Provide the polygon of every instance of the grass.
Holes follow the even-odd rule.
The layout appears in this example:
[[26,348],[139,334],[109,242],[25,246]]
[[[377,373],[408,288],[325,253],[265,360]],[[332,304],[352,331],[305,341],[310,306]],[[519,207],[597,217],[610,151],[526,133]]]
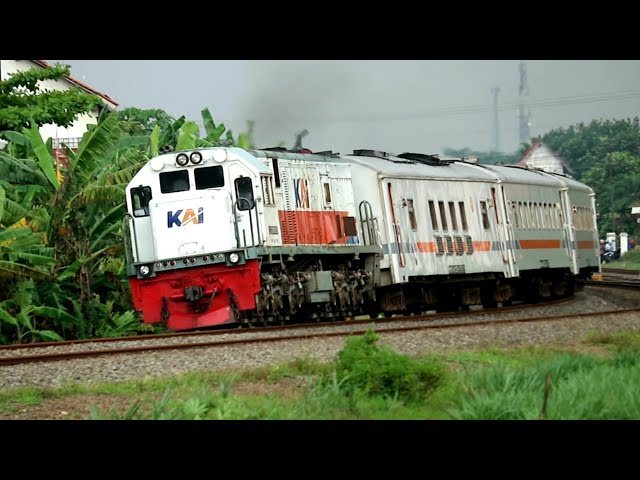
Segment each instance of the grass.
[[607,264],[603,266],[606,268],[615,268],[635,270],[640,270],[640,249],[628,250],[622,257],[617,260]]
[[[196,372],[168,378],[140,380],[99,385],[77,385],[61,388],[23,388],[0,392],[0,412],[6,414],[30,408],[44,408],[50,400],[66,410],[59,402],[74,400],[85,409],[89,403],[89,413],[71,415],[66,418],[113,419],[170,419],[174,420],[257,419],[541,419],[640,419],[640,374],[640,332],[589,335],[580,345],[491,349],[409,358],[380,345],[374,331],[349,339],[334,364],[322,364],[303,359],[273,367],[256,369],[248,372]],[[93,404],[106,399],[112,403]]]
[[552,419],[599,420],[640,419],[640,404],[636,400],[640,395],[640,376],[636,373],[640,363],[640,353],[636,351],[618,352],[612,359],[601,359],[583,355],[562,354],[540,364],[521,367],[498,365],[466,374],[462,380],[467,387],[467,394],[459,399],[450,413],[454,419],[531,420],[543,418]]

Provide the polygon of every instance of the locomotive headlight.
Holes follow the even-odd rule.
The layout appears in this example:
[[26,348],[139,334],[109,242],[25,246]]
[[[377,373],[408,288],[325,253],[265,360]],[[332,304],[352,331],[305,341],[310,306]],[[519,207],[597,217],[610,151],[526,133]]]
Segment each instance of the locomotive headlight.
[[225,150],[219,149],[221,150],[214,150],[212,154],[213,158],[216,162],[221,163],[225,161],[227,157],[227,154]]
[[194,165],[200,164],[202,162],[203,158],[202,159],[202,154],[198,152],[193,152],[190,157],[191,161]]
[[150,269],[149,266],[145,265],[142,265],[139,269],[139,271],[142,276],[146,276],[150,273]]
[[179,154],[178,154],[176,158],[176,163],[180,166],[184,166],[188,164],[189,159],[187,155],[183,153]]
[[229,255],[229,261],[234,264],[238,262],[240,257],[239,257],[238,253],[237,253],[234,252]]

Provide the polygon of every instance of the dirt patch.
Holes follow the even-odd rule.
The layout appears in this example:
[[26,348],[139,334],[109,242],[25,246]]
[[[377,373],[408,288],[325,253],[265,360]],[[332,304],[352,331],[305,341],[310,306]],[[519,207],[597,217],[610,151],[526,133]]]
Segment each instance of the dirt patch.
[[231,393],[234,395],[259,396],[276,396],[290,399],[300,397],[308,386],[306,377],[294,377],[292,378],[282,378],[272,382],[249,382],[247,381],[239,382],[232,386]]
[[101,412],[106,412],[112,409],[121,413],[126,412],[133,401],[132,399],[116,395],[98,394],[87,394],[85,395],[73,395],[62,398],[50,399],[43,399],[41,403],[37,405],[29,405],[19,404],[7,407],[5,412],[0,412],[0,420],[53,420],[76,419],[88,419],[90,414],[90,405],[97,407]]
[[[125,414],[136,401],[136,397],[104,394],[83,394],[81,395],[73,395],[61,398],[44,399],[37,405],[20,404],[6,405],[0,413],[0,420],[74,420],[90,418],[90,406],[95,407],[103,416],[123,418]],[[293,378],[285,378],[270,382],[251,381],[242,381],[233,385],[231,389],[232,395],[253,396],[276,396],[291,399],[300,397],[308,386],[306,377],[295,377]],[[146,401],[143,410],[148,407]],[[162,395],[157,395],[159,401]]]

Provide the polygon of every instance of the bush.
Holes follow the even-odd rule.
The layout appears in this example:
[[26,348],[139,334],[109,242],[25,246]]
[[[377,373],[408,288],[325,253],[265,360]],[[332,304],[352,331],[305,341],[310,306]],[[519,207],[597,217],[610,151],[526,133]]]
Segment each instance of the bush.
[[399,354],[387,347],[377,344],[379,337],[374,331],[368,331],[365,335],[348,339],[345,348],[339,353],[336,369],[337,380],[347,394],[363,393],[369,396],[381,396],[394,397],[410,400],[422,399],[438,387],[444,374],[444,367],[438,363],[419,361]]

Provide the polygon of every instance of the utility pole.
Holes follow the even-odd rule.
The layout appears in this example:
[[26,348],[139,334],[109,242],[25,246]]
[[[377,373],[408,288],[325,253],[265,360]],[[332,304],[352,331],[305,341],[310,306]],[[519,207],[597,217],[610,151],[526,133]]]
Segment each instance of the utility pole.
[[527,105],[529,90],[527,79],[526,61],[520,61],[519,68],[519,111],[518,115],[519,121],[519,145],[530,142],[530,111]]
[[496,87],[491,88],[491,92],[493,99],[493,123],[492,140],[491,151],[495,152],[499,152],[499,130],[498,107],[498,95],[500,88],[496,86]]

